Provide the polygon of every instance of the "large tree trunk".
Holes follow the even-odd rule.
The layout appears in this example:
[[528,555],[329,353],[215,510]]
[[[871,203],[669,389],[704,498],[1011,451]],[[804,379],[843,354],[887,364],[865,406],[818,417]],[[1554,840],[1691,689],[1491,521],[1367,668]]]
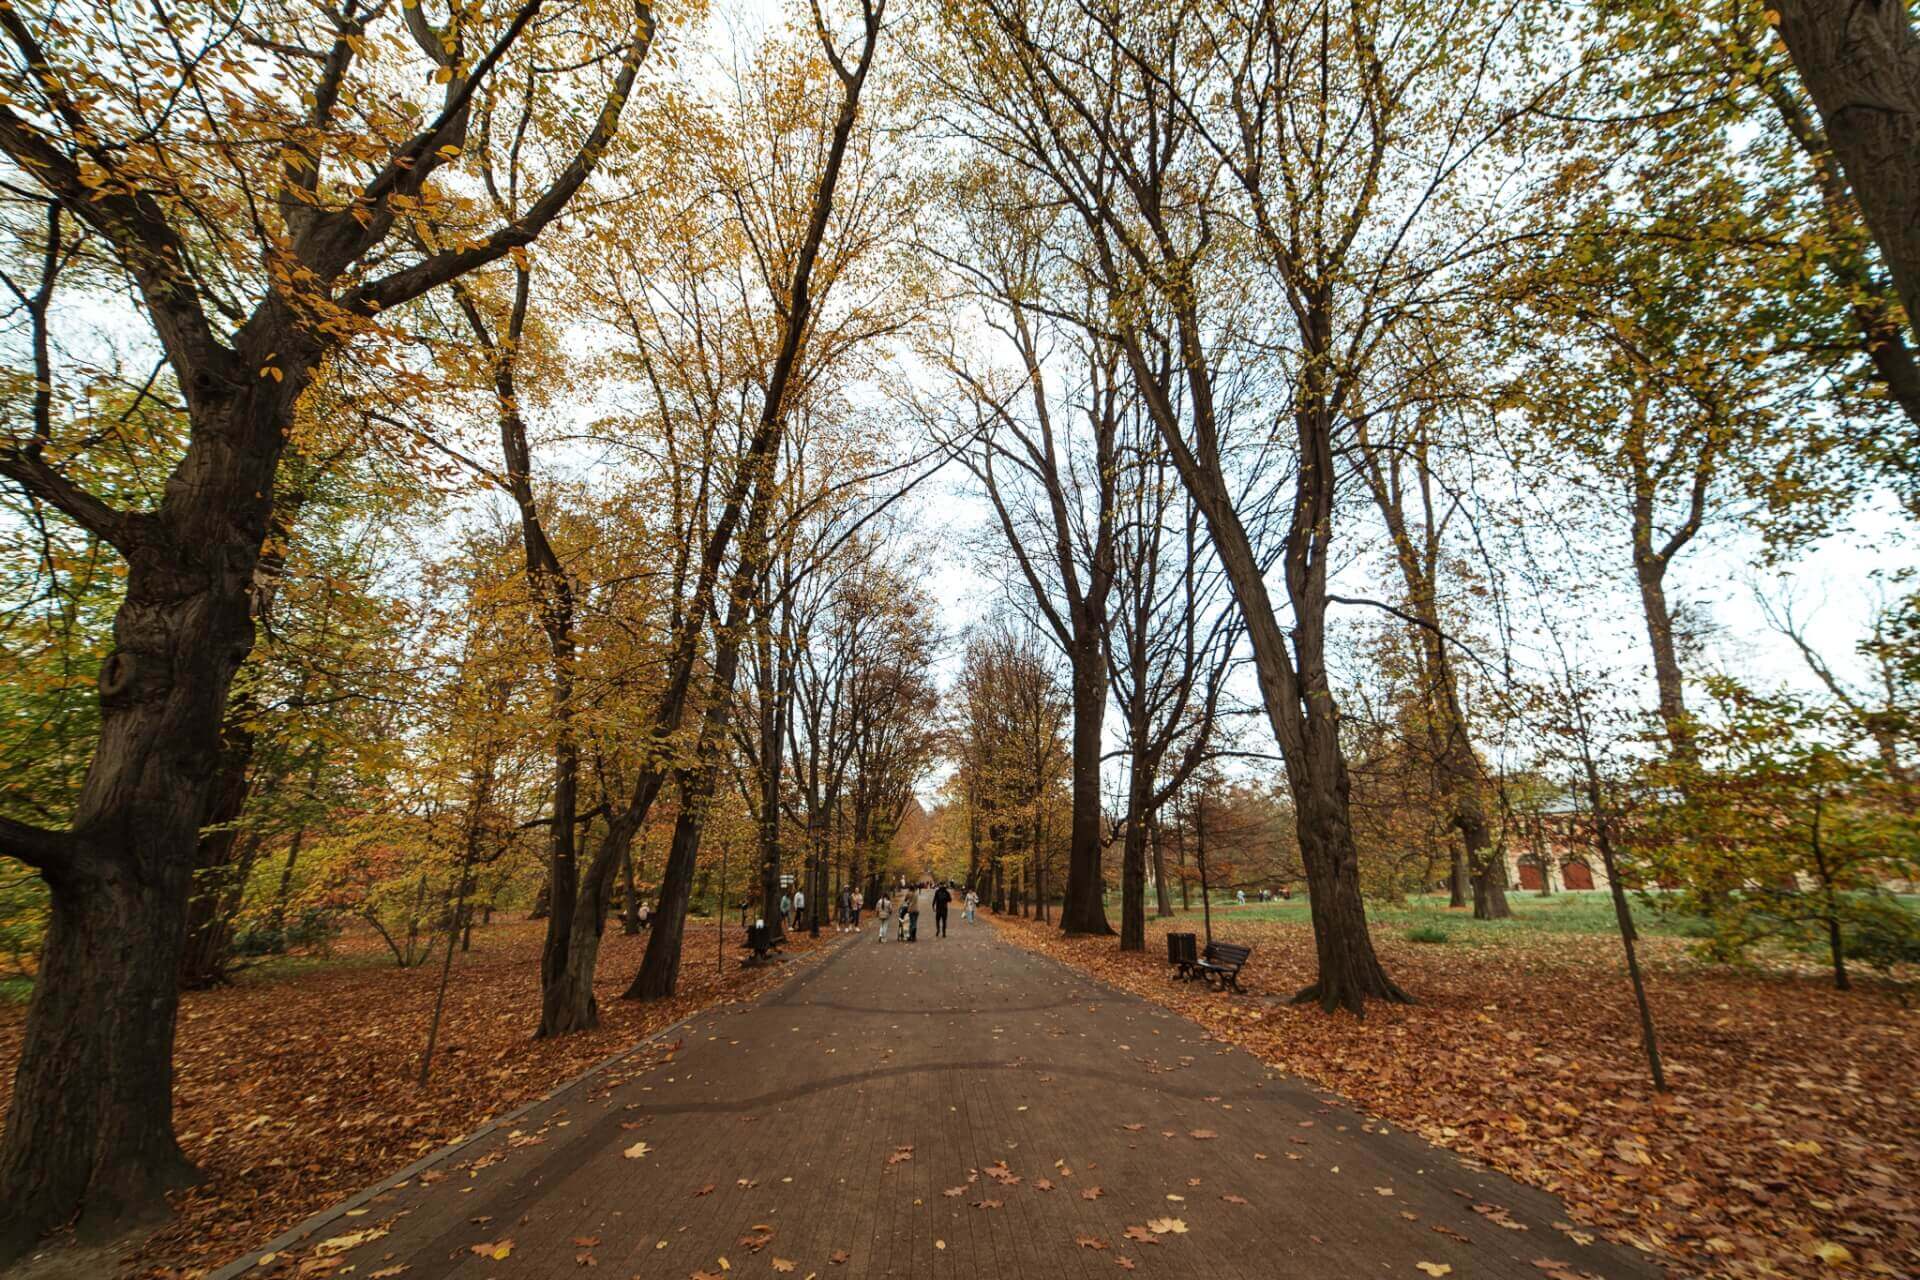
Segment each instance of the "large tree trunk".
[[1902,0],[1780,0],[1771,7],[1779,15],[1778,30],[1822,118],[1829,145],[1846,175],[1867,224],[1879,246],[1909,316],[1920,315],[1920,154],[1914,147],[1920,132],[1920,43],[1910,23],[1908,7]]
[[627,999],[664,999],[675,995],[688,907],[696,870],[697,856],[707,810],[714,788],[717,768],[708,763],[682,776],[681,803],[663,876],[661,895],[642,965],[623,997]]
[[[632,806],[610,822],[585,875],[579,878],[568,912],[569,930],[564,939],[563,961],[551,977],[543,981],[541,1019],[538,1036],[545,1037],[592,1029],[599,1025],[597,1001],[593,989],[599,951],[615,875],[651,805],[654,792],[647,795],[644,803]],[[557,905],[549,922],[549,938],[553,930],[552,921],[561,915]]]
[[[554,750],[552,795],[553,809],[548,868],[546,925],[541,962],[542,1012],[537,1034],[544,1037],[598,1025],[592,1005],[590,970],[582,983],[573,946],[579,931],[576,926],[583,906],[576,845],[577,799],[579,752],[571,732],[571,671],[556,669],[551,712],[559,731]],[[610,826],[609,839],[615,828],[626,829],[617,821]]]
[[1317,1001],[1326,1012],[1342,1007],[1360,1015],[1367,997],[1407,1004],[1409,998],[1389,979],[1373,951],[1358,883],[1357,858],[1348,819],[1346,770],[1342,761],[1333,771],[1335,782],[1333,789],[1295,786],[1292,791],[1300,816],[1298,828],[1308,879],[1318,967],[1318,980],[1294,996],[1294,1003]]
[[[39,965],[23,1054],[16,1075],[1,1177],[7,1208],[0,1231],[0,1257],[19,1256],[44,1232],[66,1222],[78,1208],[82,1238],[107,1234],[127,1221],[165,1211],[163,1193],[192,1183],[194,1174],[175,1142],[171,1125],[172,1042],[177,1004],[176,963],[191,866],[185,859],[153,860],[140,871],[105,849],[102,856],[74,869],[55,898]],[[189,847],[195,813],[181,812],[173,836]]]
[[1059,924],[1065,934],[1110,935],[1113,931],[1104,911],[1101,859],[1101,804],[1100,774],[1107,691],[1107,671],[1103,636],[1095,630],[1074,639],[1073,677],[1072,831],[1065,900]]
[[[221,752],[221,729],[233,676],[253,645],[251,589],[271,510],[274,475],[295,388],[247,387],[216,423],[196,422],[196,439],[170,483],[170,503],[129,533],[127,593],[115,619],[114,648],[100,671],[100,737],[67,833],[31,833],[10,823],[0,830],[0,850],[23,855],[51,886],[51,907],[0,1156],[0,1202],[9,1207],[0,1234],[0,1263],[27,1249],[41,1233],[77,1216],[82,1232],[102,1232],[164,1205],[163,1194],[189,1177],[171,1126],[172,1047],[181,947],[202,821]],[[284,351],[291,369],[302,369],[300,342],[289,335]]]

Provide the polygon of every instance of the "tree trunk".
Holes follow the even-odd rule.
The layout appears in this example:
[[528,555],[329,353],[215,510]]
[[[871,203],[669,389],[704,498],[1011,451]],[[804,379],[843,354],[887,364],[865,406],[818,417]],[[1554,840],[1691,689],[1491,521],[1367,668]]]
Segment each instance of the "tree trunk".
[[[1125,334],[1126,352],[1135,383],[1186,487],[1203,516],[1247,628],[1263,702],[1295,801],[1298,839],[1308,879],[1320,972],[1296,999],[1317,999],[1327,1011],[1343,1006],[1359,1013],[1367,996],[1410,1003],[1379,965],[1367,930],[1349,814],[1349,781],[1339,736],[1339,714],[1325,667],[1326,580],[1336,481],[1329,394],[1330,358],[1308,360],[1294,420],[1299,447],[1298,474],[1282,566],[1293,615],[1292,645],[1277,619],[1263,567],[1237,511],[1219,458],[1206,356],[1197,316],[1185,302],[1178,309],[1180,354],[1187,371],[1198,450],[1190,446],[1176,411],[1156,382],[1136,334]],[[1305,337],[1310,351],[1330,352],[1331,291],[1312,297]]]
[[1833,877],[1825,855],[1821,832],[1824,804],[1816,798],[1810,832],[1810,848],[1821,887],[1824,920],[1827,930],[1831,961],[1836,989],[1845,991],[1850,989],[1851,985],[1845,962],[1842,932]]
[[597,1025],[589,971],[583,988],[578,976],[578,958],[571,954],[582,897],[576,842],[577,795],[579,756],[570,725],[571,670],[556,670],[551,714],[559,731],[553,755],[553,808],[546,887],[546,925],[541,958],[542,1013],[537,1036],[546,1037]]
[[568,913],[571,928],[564,940],[563,961],[551,977],[543,981],[541,1021],[537,1035],[542,1038],[595,1028],[599,1025],[597,1002],[593,988],[598,954],[608,909],[614,874],[652,803],[651,793],[644,802],[631,807],[610,822],[585,876],[579,877]]
[[15,854],[39,870],[51,889],[51,909],[0,1153],[0,1201],[9,1207],[0,1235],[0,1264],[26,1249],[42,1233],[77,1216],[82,1233],[97,1234],[165,1205],[163,1194],[188,1176],[171,1125],[172,1044],[182,943],[200,831],[221,750],[221,730],[233,677],[254,643],[251,590],[269,522],[276,469],[293,400],[318,357],[308,343],[289,333],[282,348],[286,384],[257,386],[242,379],[239,393],[203,384],[191,388],[196,431],[160,509],[126,530],[127,589],[114,623],[114,647],[100,670],[100,735],[67,832],[35,832],[11,823],[0,825],[0,852]]
[[1487,854],[1482,858],[1473,877],[1475,919],[1490,920],[1510,918],[1512,914],[1506,893],[1506,878],[1504,865],[1500,859]]
[[1073,657],[1072,833],[1065,899],[1060,921],[1063,934],[1112,935],[1113,931],[1104,911],[1101,859],[1101,797],[1100,776],[1107,689],[1107,666],[1104,653],[1104,637],[1096,630],[1084,636],[1076,636]]
[[1146,809],[1153,780],[1141,769],[1131,769],[1130,775],[1129,800],[1122,869],[1122,918],[1119,947],[1123,951],[1140,951],[1145,949],[1145,886],[1148,834]]
[[662,882],[660,900],[641,967],[623,997],[627,999],[665,999],[675,994],[688,907],[695,874],[698,850],[708,806],[715,784],[717,768],[708,763],[682,776],[681,801]]
[[1830,147],[1845,173],[1909,316],[1920,315],[1920,159],[1913,142],[1920,133],[1920,42],[1911,26],[1907,4],[1892,0],[1781,0],[1771,7],[1778,13],[1778,31],[1822,119]]
[[1148,824],[1152,853],[1157,903],[1156,916],[1160,918],[1171,918],[1174,914],[1170,899],[1163,843],[1163,830],[1155,813],[1148,816]]
[[1464,846],[1460,842],[1449,840],[1450,862],[1449,886],[1450,894],[1449,908],[1465,908],[1468,904],[1468,889],[1470,878]]
[[1683,763],[1690,762],[1697,754],[1687,716],[1682,672],[1673,633],[1671,610],[1664,589],[1666,562],[1642,546],[1636,546],[1635,569],[1653,661],[1660,717],[1676,759]]
[[[82,1239],[101,1238],[131,1219],[164,1213],[163,1193],[194,1182],[194,1171],[179,1151],[171,1128],[172,1054],[180,928],[189,886],[189,863],[182,858],[148,867],[159,879],[144,879],[110,854],[63,877],[63,891],[55,895],[29,1013],[28,1033],[15,1078],[3,1166],[6,1212],[0,1231],[0,1257],[19,1256],[44,1232],[65,1223],[78,1208]],[[186,847],[194,815],[183,813],[177,836]]]

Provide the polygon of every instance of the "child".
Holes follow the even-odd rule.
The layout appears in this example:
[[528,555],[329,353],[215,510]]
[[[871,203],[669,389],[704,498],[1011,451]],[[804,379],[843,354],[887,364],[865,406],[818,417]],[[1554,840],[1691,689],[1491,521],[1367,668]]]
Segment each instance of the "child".
[[878,923],[878,930],[877,941],[884,943],[887,939],[888,926],[891,917],[889,899],[883,891],[876,900],[875,913]]
[[903,890],[901,900],[898,908],[896,941],[909,941],[907,932],[912,890]]

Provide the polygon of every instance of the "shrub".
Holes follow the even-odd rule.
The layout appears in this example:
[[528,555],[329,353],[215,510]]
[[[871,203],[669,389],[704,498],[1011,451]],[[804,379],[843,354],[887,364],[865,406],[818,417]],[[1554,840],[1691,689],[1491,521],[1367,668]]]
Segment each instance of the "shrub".
[[1435,944],[1444,944],[1450,940],[1450,935],[1446,930],[1435,925],[1422,925],[1409,930],[1405,936],[1408,941],[1416,943]]

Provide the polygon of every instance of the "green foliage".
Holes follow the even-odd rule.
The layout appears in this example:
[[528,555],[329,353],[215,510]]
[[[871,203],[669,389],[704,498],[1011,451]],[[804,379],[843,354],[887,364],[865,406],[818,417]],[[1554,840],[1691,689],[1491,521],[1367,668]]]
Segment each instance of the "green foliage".
[[1451,934],[1446,930],[1434,925],[1422,925],[1406,931],[1405,937],[1408,942],[1431,944],[1443,944],[1449,942]]
[[1884,974],[1901,965],[1920,965],[1920,916],[1889,895],[1865,895],[1853,905],[1850,928],[1845,941],[1845,956]]
[[1875,957],[1895,956],[1910,944],[1911,918],[1881,890],[1886,881],[1912,879],[1920,868],[1920,838],[1908,782],[1888,759],[1874,749],[1858,718],[1781,695],[1760,695],[1723,676],[1706,681],[1716,710],[1698,722],[1697,759],[1670,759],[1647,770],[1654,794],[1662,798],[1633,837],[1638,860],[1649,879],[1670,888],[1663,905],[1708,922],[1712,932],[1701,948],[1720,959],[1737,959],[1761,942],[1829,944],[1838,982],[1844,984],[1843,957],[1856,944]]
[[0,858],[0,982],[16,980],[26,983],[30,979],[46,921],[49,899],[45,882],[16,862]]

